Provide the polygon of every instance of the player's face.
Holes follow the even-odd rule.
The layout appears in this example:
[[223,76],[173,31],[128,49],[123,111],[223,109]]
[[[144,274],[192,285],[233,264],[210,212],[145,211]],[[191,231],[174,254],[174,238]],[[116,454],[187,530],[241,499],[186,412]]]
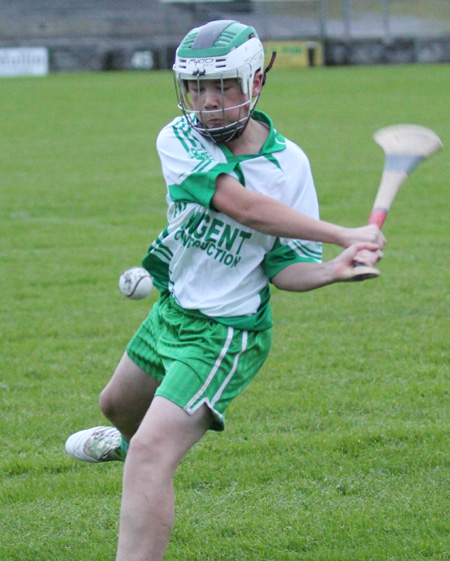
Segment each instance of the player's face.
[[196,113],[198,119],[208,128],[213,128],[222,127],[238,121],[248,115],[250,103],[248,96],[243,94],[237,79],[214,80],[204,79],[190,80],[187,83],[187,100],[189,104]]

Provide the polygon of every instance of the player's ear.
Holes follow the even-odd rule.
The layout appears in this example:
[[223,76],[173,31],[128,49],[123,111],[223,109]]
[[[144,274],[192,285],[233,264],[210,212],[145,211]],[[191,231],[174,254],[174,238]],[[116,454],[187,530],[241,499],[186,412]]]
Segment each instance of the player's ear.
[[259,70],[255,73],[254,82],[253,80],[252,96],[253,98],[257,97],[260,93],[263,85],[263,80],[264,76],[263,71]]

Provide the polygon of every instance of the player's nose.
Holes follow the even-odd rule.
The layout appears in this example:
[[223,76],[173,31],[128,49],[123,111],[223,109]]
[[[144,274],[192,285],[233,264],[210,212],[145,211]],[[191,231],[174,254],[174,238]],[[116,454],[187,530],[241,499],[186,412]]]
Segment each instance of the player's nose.
[[221,105],[221,95],[213,88],[206,87],[203,96],[202,103],[204,110],[213,110],[219,108]]

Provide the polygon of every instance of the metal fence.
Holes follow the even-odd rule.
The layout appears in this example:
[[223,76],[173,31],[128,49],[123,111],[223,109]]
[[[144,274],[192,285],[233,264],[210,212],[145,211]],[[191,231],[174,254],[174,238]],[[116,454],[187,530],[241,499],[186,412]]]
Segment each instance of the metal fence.
[[69,0],[0,0],[0,44],[36,44],[43,40],[58,42],[66,40],[95,40],[114,39],[123,41],[151,36],[157,40],[179,38],[189,29],[208,20],[230,18],[253,24],[265,39],[332,39],[450,36],[450,0],[245,0],[193,1],[129,0],[125,3],[121,0],[78,0],[77,4]]
[[450,36],[450,0],[379,0],[277,0],[273,1],[254,1],[254,15],[258,16],[259,29],[265,34],[270,35],[274,33],[285,34],[294,32],[308,38],[329,39],[347,39],[409,37],[429,37]]
[[321,4],[323,27],[323,34],[328,37],[365,38],[382,37],[386,38],[395,37],[421,37],[444,36],[450,35],[450,0],[321,0]]
[[[0,74],[9,75],[30,64],[34,69],[48,67],[50,72],[117,70],[143,70],[171,68],[176,47],[183,36],[193,27],[215,19],[235,19],[254,26],[265,43],[275,42],[278,53],[305,65],[381,64],[386,63],[450,62],[450,0],[332,0],[196,0],[126,0],[78,0],[76,4],[69,0],[0,0]],[[37,57],[42,64],[36,64]]]

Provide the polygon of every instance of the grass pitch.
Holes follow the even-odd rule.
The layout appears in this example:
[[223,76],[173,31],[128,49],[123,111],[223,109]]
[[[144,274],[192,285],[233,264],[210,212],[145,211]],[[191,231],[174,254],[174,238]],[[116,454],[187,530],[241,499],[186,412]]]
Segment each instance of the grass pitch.
[[[379,280],[353,285],[337,285],[301,295],[273,291],[275,335],[272,355],[251,386],[230,408],[225,433],[208,435],[187,457],[178,471],[176,525],[166,558],[171,561],[413,561],[450,559],[449,336],[448,154],[444,152],[421,165],[402,188],[384,227],[388,242]],[[97,395],[108,380],[129,339],[158,294],[140,302],[128,301],[118,293],[117,282],[121,271],[139,263],[151,241],[165,225],[165,190],[154,145],[158,130],[177,113],[171,75],[166,72],[50,76],[42,79],[1,79],[0,149],[1,189],[1,323],[0,392],[2,415],[0,561],[103,561],[114,558],[121,487],[122,464],[91,465],[74,462],[63,453],[65,438],[76,430],[104,422],[97,406]],[[324,219],[354,227],[366,222],[381,174],[384,155],[371,138],[374,131],[390,124],[410,122],[434,128],[448,148],[450,141],[450,122],[445,98],[450,76],[448,65],[338,68],[271,72],[260,103],[283,134],[300,144],[310,157]],[[336,255],[336,248],[325,247],[325,259]]]

